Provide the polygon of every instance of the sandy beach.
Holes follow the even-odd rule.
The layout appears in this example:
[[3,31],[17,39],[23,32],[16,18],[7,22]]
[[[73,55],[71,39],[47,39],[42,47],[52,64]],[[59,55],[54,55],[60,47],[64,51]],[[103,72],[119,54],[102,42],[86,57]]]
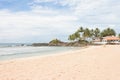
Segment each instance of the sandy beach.
[[81,50],[72,51],[70,52],[66,52],[60,55],[56,55],[40,57],[36,57],[19,59],[12,60],[0,61],[0,80],[120,80],[120,45],[111,45],[107,46],[99,46],[89,47],[85,49]]

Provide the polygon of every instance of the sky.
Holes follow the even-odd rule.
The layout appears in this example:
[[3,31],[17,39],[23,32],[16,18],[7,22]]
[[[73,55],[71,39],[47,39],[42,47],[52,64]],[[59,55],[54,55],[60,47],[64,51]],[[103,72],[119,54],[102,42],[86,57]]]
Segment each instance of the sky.
[[68,40],[68,36],[73,33],[81,26],[85,27],[84,28],[88,27],[89,28],[93,28],[93,29],[97,27],[101,29],[102,30],[108,27],[115,29],[118,32],[116,33],[120,33],[120,0],[0,0],[0,43],[25,43],[44,42],[49,42],[50,40],[58,38],[59,39],[63,41],[67,41]]

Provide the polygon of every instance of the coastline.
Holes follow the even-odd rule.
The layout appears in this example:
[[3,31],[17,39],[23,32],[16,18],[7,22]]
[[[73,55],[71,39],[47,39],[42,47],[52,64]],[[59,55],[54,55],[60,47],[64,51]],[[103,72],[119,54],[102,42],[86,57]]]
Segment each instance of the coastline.
[[120,51],[119,52],[120,45],[107,45],[105,46],[96,46],[85,48],[86,49],[65,52],[61,54],[56,54],[44,56],[32,57],[19,59],[4,61],[0,61],[0,80],[114,80],[112,79],[118,80],[120,79],[119,74],[120,76],[120,69],[119,71],[120,63],[119,65],[120,58],[119,60],[120,54],[119,55]]
[[1,51],[0,56],[0,61],[9,60],[13,60],[19,58],[17,59],[22,58],[32,57],[39,56],[44,56],[49,55],[62,53],[74,50],[82,49],[84,47],[57,47],[59,46],[55,47],[54,46],[52,47],[53,46],[49,47],[45,46],[37,47],[31,47],[25,46],[27,47],[10,47],[0,48],[0,53]]
[[69,54],[81,52],[94,48],[101,47],[99,46],[86,46],[84,47],[76,47],[79,49],[75,49],[66,51],[55,52],[51,52],[52,54],[39,55],[26,57],[23,57],[11,59],[6,60],[8,59],[2,60],[0,60],[0,62],[6,62],[20,60],[26,60],[40,58],[53,57],[60,56]]

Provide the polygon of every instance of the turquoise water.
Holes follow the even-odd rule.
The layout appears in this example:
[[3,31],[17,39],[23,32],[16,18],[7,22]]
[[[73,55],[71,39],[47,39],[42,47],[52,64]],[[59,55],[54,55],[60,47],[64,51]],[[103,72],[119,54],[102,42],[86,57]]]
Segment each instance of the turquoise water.
[[6,60],[18,58],[28,57],[35,56],[39,56],[51,54],[55,54],[59,53],[60,54],[59,52],[62,52],[72,50],[78,49],[79,48],[67,47],[39,47],[25,46],[24,47],[20,46],[16,46],[12,47],[0,47],[0,60]]

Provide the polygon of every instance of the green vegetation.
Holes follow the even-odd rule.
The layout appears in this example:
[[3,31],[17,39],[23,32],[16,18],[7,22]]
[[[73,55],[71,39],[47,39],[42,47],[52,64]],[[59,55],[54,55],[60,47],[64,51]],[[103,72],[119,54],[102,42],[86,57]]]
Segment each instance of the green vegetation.
[[114,29],[108,28],[104,30],[101,32],[101,37],[110,36],[114,35],[115,37],[116,35],[116,33]]
[[[70,40],[70,42],[62,42],[62,41],[58,39],[54,39],[52,40],[48,43],[35,43],[31,45],[36,46],[70,46],[79,47],[89,45],[93,45],[93,42],[96,41],[102,41],[103,37],[110,36],[116,36],[116,34],[115,30],[111,28],[107,28],[103,30],[102,31],[98,28],[93,29],[80,27],[80,28],[76,30],[73,34],[69,35],[68,40]],[[120,38],[120,32],[117,36]]]
[[96,37],[100,37],[100,29],[98,28],[97,27],[94,31],[93,35]]
[[[70,40],[70,42],[63,42],[57,39],[52,39],[54,40],[50,41],[48,45],[51,46],[85,46],[93,43],[91,42],[96,39],[96,40],[100,40],[103,38],[101,37],[110,36],[114,36],[112,35],[116,36],[116,33],[114,29],[108,28],[105,29],[101,31],[100,30],[99,28],[92,29],[80,27],[80,28],[73,33],[74,34],[69,35],[68,40]],[[120,39],[120,34],[118,36]]]
[[119,39],[120,37],[120,32],[118,35]]
[[66,45],[65,42],[63,42],[57,39],[54,39],[49,42],[49,46],[65,46]]
[[83,36],[84,38],[88,38],[91,37],[91,33],[89,29],[87,27],[85,30],[84,28]]
[[[83,40],[87,41],[85,40],[90,39],[101,38],[107,36],[112,36],[112,35],[116,36],[116,33],[114,29],[108,28],[107,28],[102,31],[101,32],[99,28],[93,29],[85,28],[85,29],[82,27],[80,27],[76,32],[70,35],[69,36],[68,40],[73,41],[79,41]],[[118,36],[120,37],[120,33]]]
[[57,39],[54,39],[48,43],[52,44],[56,44],[61,43],[61,41]]

